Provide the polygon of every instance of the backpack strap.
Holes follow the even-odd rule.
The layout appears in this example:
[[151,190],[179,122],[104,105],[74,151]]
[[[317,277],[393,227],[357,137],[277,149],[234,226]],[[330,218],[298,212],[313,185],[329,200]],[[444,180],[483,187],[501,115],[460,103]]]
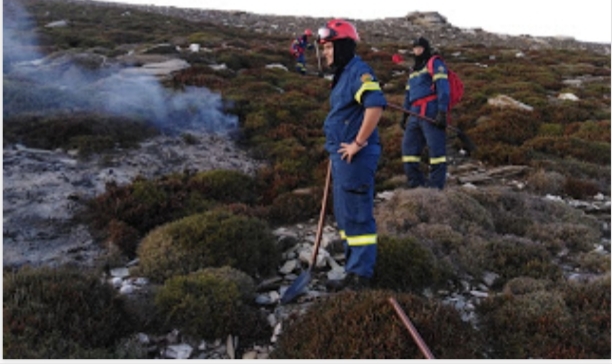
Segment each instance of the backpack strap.
[[442,58],[438,55],[435,55],[431,56],[427,63],[427,69],[433,79],[434,73],[433,67],[435,59],[440,59]]

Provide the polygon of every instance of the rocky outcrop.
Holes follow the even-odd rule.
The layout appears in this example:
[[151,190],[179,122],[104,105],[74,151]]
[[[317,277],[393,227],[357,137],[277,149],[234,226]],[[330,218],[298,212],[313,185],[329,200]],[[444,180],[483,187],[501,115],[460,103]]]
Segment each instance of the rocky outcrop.
[[[404,16],[393,17],[366,21],[352,19],[356,24],[364,40],[371,43],[395,42],[401,44],[410,44],[413,38],[421,35],[426,37],[437,47],[458,46],[472,44],[477,44],[489,47],[500,46],[525,50],[532,49],[549,49],[556,48],[576,50],[586,50],[610,55],[610,44],[586,42],[580,42],[571,37],[537,37],[529,35],[513,36],[488,32],[478,28],[459,28],[450,24],[444,16],[436,12],[411,12]],[[329,19],[323,18],[264,15],[238,11],[226,11],[170,7],[146,5],[132,5],[98,2],[94,2],[103,6],[135,7],[141,10],[177,17],[193,21],[204,21],[219,25],[251,29],[255,32],[269,34],[286,34],[290,36],[307,28],[316,28],[324,24]]]

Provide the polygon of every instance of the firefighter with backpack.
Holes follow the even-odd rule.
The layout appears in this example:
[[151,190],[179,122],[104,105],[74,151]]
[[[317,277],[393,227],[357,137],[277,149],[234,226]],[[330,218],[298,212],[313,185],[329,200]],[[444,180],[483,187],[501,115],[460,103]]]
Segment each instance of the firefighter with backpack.
[[[415,60],[406,85],[404,108],[411,111],[415,114],[402,114],[401,125],[404,130],[402,145],[402,160],[409,188],[424,187],[433,187],[441,190],[445,187],[447,170],[446,149],[446,130],[450,98],[450,91],[447,66],[439,56],[433,54],[428,40],[422,37],[413,40],[413,52]],[[428,149],[430,169],[428,179],[424,175],[420,166],[422,151],[426,145]],[[420,115],[435,120],[434,124],[415,115]]]
[[314,47],[312,43],[308,43],[308,37],[312,36],[312,32],[310,29],[306,29],[303,34],[295,39],[291,45],[290,51],[292,55],[296,61],[296,66],[295,64],[296,71],[304,75],[306,74],[306,64],[305,53],[306,49],[313,49]]

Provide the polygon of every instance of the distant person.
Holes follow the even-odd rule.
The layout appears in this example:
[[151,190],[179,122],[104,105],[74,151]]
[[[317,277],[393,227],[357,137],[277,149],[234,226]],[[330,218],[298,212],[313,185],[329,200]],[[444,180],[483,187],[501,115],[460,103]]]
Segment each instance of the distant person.
[[387,102],[371,67],[356,55],[356,47],[359,37],[354,25],[347,21],[334,18],[318,31],[318,42],[323,45],[323,56],[327,64],[334,72],[331,88],[330,103],[330,110],[324,122],[324,132],[326,137],[325,148],[329,152],[332,165],[333,195],[334,214],[345,249],[346,259],[345,270],[347,274],[343,281],[329,281],[328,288],[337,290],[348,286],[357,289],[369,286],[377,257],[377,228],[373,213],[375,174],[381,153],[381,148],[377,126]]
[[[429,72],[427,64],[432,55],[429,41],[422,36],[413,41],[414,64],[411,70],[406,86],[404,108],[419,114],[435,120],[435,124],[415,116],[406,114],[402,114],[401,125],[404,131],[402,146],[402,159],[409,189],[422,186],[443,189],[445,185],[447,171],[446,148],[446,139],[447,113],[449,105],[450,92],[447,67],[439,57],[433,60],[433,77]],[[425,178],[420,165],[422,152],[426,145],[428,148],[430,169],[428,179]]]
[[312,36],[313,32],[309,29],[306,29],[302,35],[296,38],[293,42],[291,46],[291,53],[296,61],[296,66],[295,64],[296,71],[304,75],[306,74],[306,64],[305,51],[308,49],[313,49],[313,45],[310,43],[308,43],[308,37]]

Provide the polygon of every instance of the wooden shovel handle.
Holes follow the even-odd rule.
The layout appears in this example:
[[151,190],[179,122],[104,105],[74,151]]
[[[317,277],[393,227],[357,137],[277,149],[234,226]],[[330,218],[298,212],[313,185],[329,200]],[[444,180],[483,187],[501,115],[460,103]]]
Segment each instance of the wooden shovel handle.
[[328,167],[327,172],[325,184],[323,197],[318,225],[316,234],[314,248],[311,261],[311,268],[316,264],[316,260],[322,236],[323,227],[325,216],[326,208],[330,186],[331,176],[331,158],[328,163]]

